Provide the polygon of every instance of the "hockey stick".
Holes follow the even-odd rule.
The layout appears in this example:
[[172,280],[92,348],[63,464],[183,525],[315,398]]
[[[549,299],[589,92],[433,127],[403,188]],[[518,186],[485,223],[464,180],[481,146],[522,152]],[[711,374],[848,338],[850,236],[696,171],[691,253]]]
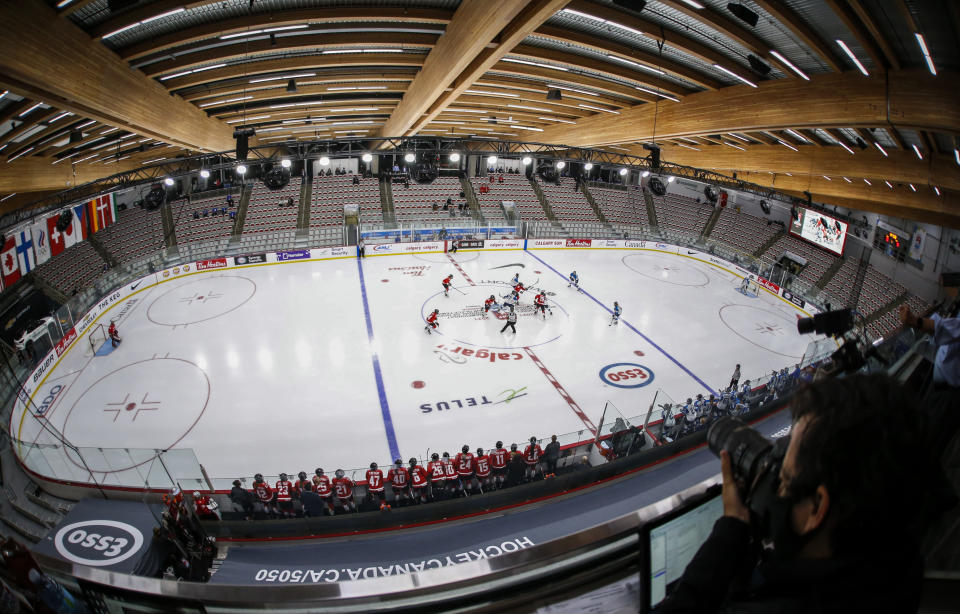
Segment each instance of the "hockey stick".
[[450,287],[456,290],[462,294],[465,295],[467,294],[458,288],[454,286],[452,286]]

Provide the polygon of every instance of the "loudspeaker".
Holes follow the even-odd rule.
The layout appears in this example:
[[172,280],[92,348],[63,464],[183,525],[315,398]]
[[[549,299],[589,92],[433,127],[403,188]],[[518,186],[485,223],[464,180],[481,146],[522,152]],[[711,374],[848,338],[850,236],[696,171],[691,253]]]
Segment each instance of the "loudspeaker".
[[164,202],[166,198],[166,191],[162,184],[153,184],[150,191],[143,200],[146,209],[150,210],[154,210],[160,207]]
[[771,208],[769,204],[764,200],[760,200],[760,207],[765,214],[768,215],[771,213]]
[[246,161],[248,154],[248,137],[245,135],[241,136],[237,136],[236,142],[237,140],[235,156],[238,161]]
[[707,200],[711,203],[716,203],[719,197],[719,192],[717,188],[709,185],[704,187],[704,195]]
[[649,189],[655,194],[659,196],[664,196],[667,191],[666,185],[657,177],[653,177],[649,180],[648,185]]
[[732,13],[738,18],[753,27],[757,25],[759,18],[758,14],[743,5],[736,3],[728,3],[727,8]]
[[763,62],[757,57],[751,54],[748,57],[748,61],[752,69],[757,73],[761,75],[765,76],[771,71],[771,67]]
[[290,172],[280,167],[275,167],[264,175],[263,182],[266,187],[271,190],[278,190],[286,186],[290,180]]
[[297,86],[295,80],[296,79],[290,79],[286,87],[286,91],[289,92],[297,92]]
[[562,92],[558,89],[548,89],[546,97],[546,100],[558,100],[558,101],[562,99]]
[[69,143],[73,144],[82,141],[83,138],[81,130],[71,130],[69,134]]

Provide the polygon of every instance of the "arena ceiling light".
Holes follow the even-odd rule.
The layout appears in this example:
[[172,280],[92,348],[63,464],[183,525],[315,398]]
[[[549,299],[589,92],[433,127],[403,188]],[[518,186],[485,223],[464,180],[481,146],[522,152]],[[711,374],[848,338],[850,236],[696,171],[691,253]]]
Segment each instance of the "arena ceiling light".
[[927,64],[929,70],[932,75],[936,76],[937,72],[933,61],[924,39],[923,35],[919,33],[915,33],[915,37],[921,49],[921,51]]
[[893,189],[893,185],[887,180],[885,180],[884,183],[891,189]]
[[784,56],[775,50],[770,50],[770,54],[775,58],[781,63],[785,65],[799,76],[808,82],[810,79],[808,75],[807,75],[801,70],[792,63]]
[[281,159],[281,167],[287,169],[291,167],[291,160],[287,159]]
[[642,172],[642,177],[645,178],[649,177],[650,173],[650,171],[648,170],[646,170]]
[[960,165],[960,149],[955,148],[954,150],[955,160],[958,165]]
[[[624,176],[628,174],[628,172],[629,172],[627,168],[621,168],[619,171],[620,176]],[[672,177],[669,180],[671,183],[673,179]]]
[[852,155],[856,154],[855,153],[852,149],[843,142],[842,141],[838,141],[838,142],[842,148],[843,147],[846,151]]
[[591,105],[583,104],[581,103],[577,105],[582,108],[599,111],[614,114],[621,114],[617,111],[611,110]]
[[168,177],[164,179],[164,184],[169,187],[169,186],[173,186],[175,182],[172,178]]
[[102,36],[104,40],[128,30],[132,29],[141,25],[155,21],[174,14],[183,12],[187,9],[181,7],[140,21],[135,22]]
[[594,165],[590,162],[588,162],[584,165],[584,169],[588,171],[592,170],[593,166]]
[[241,164],[236,167],[236,172],[241,175],[242,175],[246,174],[247,170],[246,166],[242,164]]
[[917,145],[915,143],[912,147],[914,151],[918,158],[918,159],[922,160],[923,158],[922,154]]
[[[676,177],[672,175],[667,178],[667,182],[669,183],[673,183],[675,181]],[[625,170],[624,168],[623,170]]]
[[487,158],[487,163],[491,165],[496,164],[498,160],[497,156],[493,155],[492,155]]
[[328,156],[323,156],[319,158],[319,164],[322,166],[327,166],[330,164],[330,160]]
[[882,146],[879,142],[874,142],[874,144],[878,149],[885,157],[889,157],[889,155]]
[[450,154],[449,158],[451,162],[459,162],[460,158],[460,154],[455,152]]
[[415,161],[415,155],[412,153],[408,153],[404,155],[404,159],[406,162],[411,163]]
[[568,72],[570,70],[565,67],[557,66],[544,63],[515,59],[507,58],[503,58],[503,62],[517,63],[535,66],[538,67]]
[[373,157],[370,153],[364,153],[361,158],[363,162],[368,163],[372,161]]
[[571,15],[575,15],[613,27],[633,33],[640,36],[644,36],[644,33],[636,29],[626,26],[614,21],[608,20],[583,12],[570,9],[563,9],[562,13],[565,13]]
[[316,72],[305,72],[303,73],[297,73],[286,75],[259,78],[250,80],[249,83],[252,84],[281,80],[285,80],[308,77],[316,76]]
[[606,54],[608,58],[619,62],[627,64],[652,73],[660,75],[665,75],[664,71],[643,64],[635,61],[624,58],[611,54]]
[[[521,163],[525,166],[530,165],[532,162],[532,158],[528,156],[526,156],[522,158]],[[495,157],[494,160],[495,162]]]
[[490,91],[482,90],[472,90],[468,89],[463,93],[479,95],[496,96],[506,97],[519,98],[519,94],[507,93],[502,93]]
[[718,64],[714,64],[713,66],[724,73],[741,81],[754,88],[758,88],[757,84],[750,81],[736,73]]
[[680,0],[685,4],[695,9],[700,10],[704,9],[704,6],[700,3],[694,0]]
[[780,139],[778,139],[778,143],[786,147],[787,147],[796,152],[798,149],[794,146]]
[[911,183],[910,182],[909,186],[913,192],[915,192],[917,191],[915,186]]
[[201,169],[199,174],[203,179],[209,178],[210,175],[210,171],[206,169]]
[[558,170],[562,170],[566,165],[565,162],[561,160],[556,162],[555,166]]
[[869,76],[869,73],[863,65],[846,44],[840,38],[835,41],[852,61],[864,76]]
[[934,186],[933,189],[935,192],[937,196],[941,196],[940,191],[938,187]]
[[863,178],[863,180],[868,186],[872,186],[872,184],[867,178]]
[[212,65],[195,69],[183,71],[173,74],[164,76],[159,78],[160,81],[164,81],[175,78],[191,74],[224,67],[228,65],[225,63],[220,63]]

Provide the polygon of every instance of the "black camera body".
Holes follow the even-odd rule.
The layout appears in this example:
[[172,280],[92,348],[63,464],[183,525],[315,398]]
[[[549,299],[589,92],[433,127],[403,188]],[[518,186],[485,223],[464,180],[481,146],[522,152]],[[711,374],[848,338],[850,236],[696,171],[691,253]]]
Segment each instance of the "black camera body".
[[732,417],[724,417],[715,421],[707,431],[708,446],[718,457],[722,449],[729,453],[738,489],[751,514],[754,536],[761,541],[773,539],[771,521],[774,501],[777,497],[780,484],[780,472],[790,439],[790,435],[771,441],[767,439],[740,419]]

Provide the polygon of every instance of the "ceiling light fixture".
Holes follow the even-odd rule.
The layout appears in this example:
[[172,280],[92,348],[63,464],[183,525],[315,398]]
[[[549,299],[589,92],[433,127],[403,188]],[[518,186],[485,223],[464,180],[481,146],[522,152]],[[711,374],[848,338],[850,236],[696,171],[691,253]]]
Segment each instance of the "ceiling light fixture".
[[236,172],[241,175],[245,175],[247,171],[247,167],[245,165],[241,164],[236,167]]
[[516,59],[507,58],[503,58],[502,61],[507,62],[524,64],[544,68],[557,70],[566,72],[570,71],[567,68],[543,63],[529,61]]
[[565,166],[565,162],[561,160],[562,161],[557,161],[555,165],[558,170],[562,170]]
[[39,102],[38,102],[26,110],[18,114],[18,118],[21,118],[27,115],[36,109],[44,104],[45,103]]
[[751,144],[751,141],[746,138],[743,137],[733,133],[728,133],[728,136],[735,138],[746,143]]
[[933,186],[933,188],[938,197],[939,195],[940,197],[940,191],[937,186]]
[[735,73],[718,64],[712,65],[717,69],[749,85],[754,88],[758,88],[758,85]]
[[771,55],[798,75],[805,80],[809,81],[810,77],[792,63],[784,56],[775,50],[771,50],[770,53]]
[[836,42],[852,61],[864,76],[869,76],[869,74],[863,65],[846,44],[840,39],[836,39]]
[[832,180],[829,176],[823,175],[821,176],[828,181],[832,181]]
[[725,145],[730,147],[735,148],[741,151],[746,151],[746,149],[745,148],[733,143],[728,142],[721,139],[721,143]]
[[373,157],[370,153],[364,153],[361,158],[363,162],[368,163],[372,161]]
[[8,95],[9,91],[10,90],[5,90],[1,93],[0,94],[0,99],[2,99]]
[[796,152],[798,149],[794,146],[780,139],[778,139],[778,143],[786,147],[787,147]]
[[7,161],[7,163],[11,162],[28,153],[34,150],[34,147],[31,147],[18,153],[12,157],[10,157]]
[[288,75],[268,77],[253,79],[248,82],[252,84],[272,81],[293,79],[298,78],[314,76],[317,74],[314,72],[306,72],[304,73],[297,73]]
[[700,10],[704,9],[704,6],[698,2],[694,0],[681,0],[682,2],[695,9]]
[[922,154],[917,145],[915,143],[912,147],[918,158],[918,159],[922,160],[923,158]]
[[497,156],[493,155],[489,155],[487,159],[487,164],[492,165],[496,164],[498,160]]
[[887,180],[885,180],[884,183],[891,189],[893,189],[893,185]]
[[619,112],[591,105],[584,104],[580,103],[582,104],[577,105],[582,108],[599,111],[614,114],[620,114]]
[[292,30],[305,29],[309,26],[306,24],[297,24],[299,25],[294,25],[275,27],[262,29],[264,33],[269,33],[274,32]]
[[[676,177],[671,175],[667,178],[667,182],[669,183],[673,183],[675,181]],[[624,170],[626,169],[622,169],[620,170]],[[621,174],[623,174],[622,172]]]
[[913,192],[915,192],[917,191],[915,186],[911,183],[909,186]]
[[483,90],[473,90],[467,89],[464,93],[479,95],[497,96],[519,98],[519,95],[510,93],[502,93]]
[[459,162],[460,158],[460,154],[455,152],[449,155],[449,160],[454,163]]
[[841,141],[838,141],[839,145],[845,149],[846,151],[852,155],[856,154],[855,153],[851,148]]
[[680,102],[680,99],[675,97],[655,90],[640,86],[634,86],[637,90],[641,91],[674,101],[675,102]]
[[210,171],[206,169],[201,169],[199,175],[200,173],[201,178],[205,178],[203,179],[209,178],[210,174]]
[[566,120],[566,119],[538,116],[537,119],[548,121],[552,121],[575,125],[577,123],[574,121]]
[[322,166],[327,166],[331,163],[329,157],[325,156],[321,156],[319,159],[319,164]]
[[584,170],[588,171],[592,170],[593,166],[593,164],[589,162],[588,162],[584,164]]
[[676,143],[676,145],[682,147],[696,151],[701,151],[701,149],[682,143]]
[[404,155],[404,160],[409,163],[411,163],[415,161],[415,155],[412,153],[408,153]]
[[526,156],[521,159],[521,163],[525,166],[531,164],[532,160],[532,158],[528,156]]
[[872,186],[872,184],[868,179],[864,178],[863,177],[863,181],[869,186]]
[[931,55],[928,49],[923,35],[919,33],[915,33],[915,36],[928,67],[929,70],[932,75],[936,76],[937,72]]
[[530,110],[545,112],[551,111],[553,109],[547,109],[536,107],[522,105],[514,104],[508,104],[507,107],[510,108],[514,108]]
[[245,36],[249,36],[263,33],[263,30],[259,29],[255,29],[257,30],[252,30],[230,34],[219,36],[220,40],[227,40]]
[[643,178],[647,178],[650,174],[650,170],[646,170],[642,172],[642,176]]
[[245,118],[239,118],[231,120],[226,121],[226,123],[231,124],[243,122],[249,122],[262,119],[267,119],[271,117],[270,115],[259,115],[261,116],[256,116]]
[[171,177],[166,177],[164,180],[164,184],[169,187],[169,186],[173,186],[175,182],[174,181]]
[[874,142],[874,144],[885,157],[888,157],[889,155],[881,145],[880,143],[876,142]]
[[292,164],[291,160],[287,159],[282,159],[281,162],[281,167],[286,169],[290,168]]
[[611,54],[607,54],[608,58],[627,64],[658,75],[663,75],[666,73],[659,69],[631,60]]
[[810,140],[805,137],[801,134],[791,129],[786,129],[786,132],[790,134],[799,140],[806,143],[810,143]]
[[848,178],[845,176],[841,177],[848,183],[852,183],[852,181]]

